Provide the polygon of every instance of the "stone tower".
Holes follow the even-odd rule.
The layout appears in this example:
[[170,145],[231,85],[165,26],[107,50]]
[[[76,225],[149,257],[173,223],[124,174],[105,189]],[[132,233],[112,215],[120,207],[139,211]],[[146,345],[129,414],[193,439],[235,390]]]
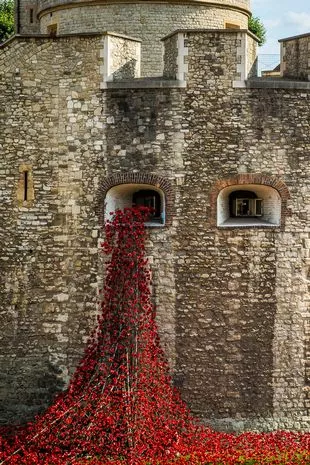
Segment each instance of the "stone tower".
[[37,6],[37,0],[15,0],[15,30],[16,34],[31,34],[38,33],[40,29],[39,26],[39,20],[37,16],[38,11]]
[[0,47],[0,237],[2,246],[0,254],[0,424],[30,418],[49,404],[58,390],[63,389],[80,358],[96,318],[98,293],[104,277],[104,265],[100,248],[105,217],[114,209],[137,204],[153,205],[156,213],[148,225],[148,254],[153,277],[153,290],[162,342],[170,361],[173,378],[193,412],[217,428],[309,429],[310,357],[310,227],[309,34],[282,40],[281,77],[265,79],[256,77],[256,38],[246,29],[250,3],[245,0],[104,2],[47,0],[16,1],[17,35]]

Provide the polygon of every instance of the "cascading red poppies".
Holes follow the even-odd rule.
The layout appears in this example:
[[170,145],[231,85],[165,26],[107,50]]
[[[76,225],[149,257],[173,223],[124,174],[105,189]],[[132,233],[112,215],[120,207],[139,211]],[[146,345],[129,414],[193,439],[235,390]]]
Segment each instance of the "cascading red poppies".
[[198,425],[172,385],[167,361],[160,346],[154,311],[150,298],[150,274],[145,256],[145,232],[144,223],[150,212],[144,208],[115,211],[112,218],[106,225],[106,240],[103,245],[104,252],[110,256],[97,328],[91,336],[84,355],[66,391],[60,395],[46,412],[14,434],[3,433],[0,437],[0,465],[80,465],[85,464],[94,465],[199,464],[219,464],[223,465],[267,463],[271,464],[310,465],[310,435],[284,432],[265,434],[244,433],[238,436],[213,431],[209,428]]

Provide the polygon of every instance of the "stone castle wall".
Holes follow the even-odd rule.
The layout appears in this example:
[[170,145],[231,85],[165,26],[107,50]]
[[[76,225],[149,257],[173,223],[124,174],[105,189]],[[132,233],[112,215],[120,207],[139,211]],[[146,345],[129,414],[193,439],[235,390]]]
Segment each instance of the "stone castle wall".
[[[0,145],[4,162],[1,166],[1,241],[3,245],[1,255],[1,341],[0,422],[10,419],[28,418],[40,408],[46,407],[57,390],[63,387],[69,375],[70,366],[75,365],[81,354],[96,312],[96,292],[98,269],[98,220],[91,206],[94,202],[96,186],[99,182],[98,169],[101,148],[103,144],[101,130],[103,123],[98,115],[101,102],[98,71],[100,37],[70,40],[16,39],[0,51],[1,126]],[[23,170],[30,172],[33,194],[24,201]]]
[[[28,417],[48,404],[57,390],[63,387],[82,353],[86,337],[95,321],[97,292],[104,273],[97,238],[102,224],[105,193],[114,185],[135,182],[161,186],[167,199],[167,225],[149,229],[148,250],[154,281],[154,297],[163,344],[170,359],[175,381],[193,412],[217,428],[309,428],[309,307],[310,201],[308,152],[310,147],[309,124],[309,90],[261,89],[234,88],[234,82],[240,78],[240,51],[243,42],[239,32],[187,31],[187,88],[149,88],[145,82],[135,89],[101,89],[102,36],[16,39],[0,49],[0,143],[1,151],[0,182],[3,201],[0,205],[2,242],[1,265],[1,322],[0,345],[1,397],[1,422]],[[237,183],[241,186],[261,183],[277,190],[286,206],[281,227],[218,228],[214,219],[217,197],[214,193]],[[29,200],[23,200],[23,172],[29,173]],[[249,57],[254,54],[249,36]]]
[[[304,327],[309,317],[309,291],[304,280],[309,270],[308,250],[309,224],[309,191],[307,151],[310,147],[308,135],[309,105],[310,92],[258,89],[249,91],[232,89],[231,82],[236,43],[230,39],[231,54],[224,55],[224,34],[194,34],[188,36],[188,97],[185,101],[184,114],[188,115],[189,131],[186,140],[186,165],[190,167],[184,188],[183,213],[183,225],[178,232],[180,243],[192,236],[191,247],[196,251],[179,270],[177,295],[183,291],[182,304],[184,315],[176,315],[183,341],[186,334],[195,334],[196,351],[182,345],[186,366],[190,366],[194,359],[201,357],[200,372],[188,372],[188,379],[184,381],[189,398],[194,390],[197,394],[196,410],[202,412],[201,398],[205,399],[204,416],[212,404],[217,410],[216,417],[242,418],[273,414],[276,420],[273,426],[288,427],[294,424],[309,428],[308,381],[306,374],[308,342]],[[263,173],[283,180],[289,188],[291,196],[285,230],[224,230],[212,229],[208,220],[212,200],[207,193],[218,179],[223,179],[223,188],[232,174]],[[195,56],[195,50],[213,50],[205,59],[202,74],[199,55]],[[200,289],[200,312],[194,302],[196,289]],[[200,198],[200,215],[192,202],[191,198]],[[301,290],[294,296],[294,283]],[[191,278],[186,274],[186,269],[191,269]],[[227,355],[218,358],[222,350]],[[219,381],[214,390],[214,379]],[[187,300],[191,290],[192,300]],[[206,122],[205,115],[212,115]],[[299,108],[296,116],[293,108]],[[296,414],[300,422],[293,420]],[[299,211],[300,199],[303,206]],[[211,370],[214,374],[208,379]]]
[[52,24],[57,24],[57,30],[59,34],[87,32],[99,32],[110,31],[128,35],[142,40],[141,55],[142,62],[141,66],[142,76],[153,76],[162,74],[162,63],[163,47],[160,39],[177,29],[186,28],[214,28],[218,29],[225,28],[225,23],[232,23],[238,25],[242,28],[247,28],[248,20],[248,15],[243,11],[232,9],[219,8],[204,3],[178,4],[144,2],[136,4],[125,3],[88,6],[84,5],[73,8],[62,8],[56,11],[48,12],[40,17],[40,27],[41,33],[46,33]]
[[[148,152],[147,156],[136,155],[127,167],[113,169],[124,142],[107,146],[107,128],[115,128],[112,115],[106,113],[107,95],[100,90],[102,76],[99,72],[102,61],[102,36],[53,39],[43,38],[14,39],[0,50],[0,127],[1,166],[0,177],[2,198],[0,232],[2,245],[0,298],[1,306],[0,365],[2,374],[0,384],[0,422],[30,418],[39,409],[45,408],[59,389],[63,388],[82,353],[85,342],[95,321],[97,292],[103,281],[101,252],[98,248],[98,237],[101,233],[104,196],[99,194],[104,179],[111,174],[130,171],[136,164],[147,173],[153,172],[174,178],[175,160],[174,153],[175,133],[171,133],[168,140],[148,140],[149,132],[144,136],[141,132],[142,123],[137,130],[136,144],[139,148],[139,138]],[[150,236],[150,254],[154,269],[154,289],[159,309],[159,318],[167,351],[174,360],[174,278],[171,237],[174,230],[161,228]],[[162,134],[165,129],[164,116],[171,98],[168,91],[158,94],[154,91],[147,96],[150,105],[140,112],[139,119],[147,126],[150,119],[154,124],[153,134],[162,125]],[[28,199],[24,200],[23,175],[28,171]],[[173,110],[179,119],[180,103],[175,102]],[[156,122],[153,115],[153,105],[156,105]]]

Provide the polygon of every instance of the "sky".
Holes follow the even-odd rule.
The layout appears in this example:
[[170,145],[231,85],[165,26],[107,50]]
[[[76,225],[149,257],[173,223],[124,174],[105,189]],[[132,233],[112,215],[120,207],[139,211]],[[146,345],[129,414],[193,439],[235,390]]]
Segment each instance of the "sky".
[[265,45],[259,49],[259,54],[275,54],[280,53],[280,47],[278,41],[280,39],[305,33],[310,33],[310,0],[251,0],[252,11],[253,15],[259,17],[265,26],[267,31],[267,41]]

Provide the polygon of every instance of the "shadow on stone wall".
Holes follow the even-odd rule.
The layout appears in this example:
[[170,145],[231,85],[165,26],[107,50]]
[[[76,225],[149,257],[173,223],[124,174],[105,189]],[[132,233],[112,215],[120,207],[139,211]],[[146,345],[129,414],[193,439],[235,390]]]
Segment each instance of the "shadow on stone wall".
[[0,384],[1,399],[0,402],[0,425],[23,423],[33,419],[35,415],[45,410],[52,402],[57,393],[64,389],[65,385],[63,381],[60,377],[61,371],[42,356],[40,364],[33,364],[27,359],[19,359],[11,363],[10,367],[7,372],[2,374]]

